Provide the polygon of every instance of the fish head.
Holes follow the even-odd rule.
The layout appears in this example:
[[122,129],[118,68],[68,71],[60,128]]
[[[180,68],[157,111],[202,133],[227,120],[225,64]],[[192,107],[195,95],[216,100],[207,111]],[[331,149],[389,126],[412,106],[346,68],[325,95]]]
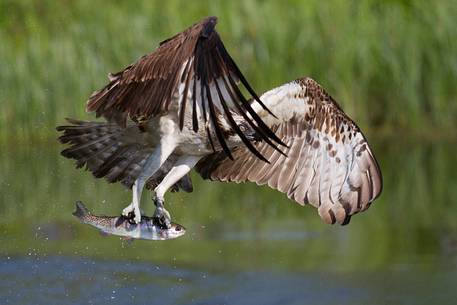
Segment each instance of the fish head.
[[185,234],[186,233],[186,229],[181,225],[174,223],[172,223],[170,228],[168,229],[161,229],[160,228],[159,233],[162,239],[171,239],[179,237]]

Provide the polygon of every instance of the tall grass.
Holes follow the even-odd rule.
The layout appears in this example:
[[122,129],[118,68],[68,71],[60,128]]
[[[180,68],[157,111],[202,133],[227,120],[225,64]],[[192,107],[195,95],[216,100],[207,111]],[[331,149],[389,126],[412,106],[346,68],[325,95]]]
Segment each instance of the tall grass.
[[122,2],[100,1],[7,1],[0,2],[0,137],[32,137],[53,135],[52,128],[67,116],[84,116],[84,102],[93,90],[98,89],[106,83],[106,73],[119,70],[142,55],[155,49],[159,42],[207,15],[216,15],[220,18],[218,29],[228,49],[259,93],[303,75],[311,76],[323,85],[364,128],[411,131],[423,133],[430,129],[450,133],[457,128],[457,52],[456,1],[337,1],[230,1],[126,1]]

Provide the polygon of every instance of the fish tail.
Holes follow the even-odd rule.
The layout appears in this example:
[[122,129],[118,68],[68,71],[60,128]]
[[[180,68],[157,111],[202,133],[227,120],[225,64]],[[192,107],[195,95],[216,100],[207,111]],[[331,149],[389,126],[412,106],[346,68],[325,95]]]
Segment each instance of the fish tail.
[[77,201],[75,205],[76,205],[76,209],[72,214],[78,218],[80,219],[85,217],[91,213],[89,211],[86,207],[81,201]]

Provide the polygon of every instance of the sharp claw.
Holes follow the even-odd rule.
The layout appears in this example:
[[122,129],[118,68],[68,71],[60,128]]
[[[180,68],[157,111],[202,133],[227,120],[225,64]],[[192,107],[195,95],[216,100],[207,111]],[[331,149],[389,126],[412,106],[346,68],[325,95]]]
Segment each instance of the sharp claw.
[[134,210],[136,211],[131,211],[126,215],[123,216],[126,217],[130,224],[139,224],[141,221],[141,216],[142,216],[139,210]]
[[131,203],[130,205],[123,209],[122,211],[122,215],[126,217],[130,217],[129,216],[133,211],[133,207]]
[[123,216],[126,217],[129,223],[133,225],[134,223],[135,225],[134,219],[135,215],[134,212],[129,212],[127,216]]
[[155,211],[153,218],[154,223],[162,228],[168,229],[171,228],[171,219],[170,215],[168,211],[162,207],[158,206]]
[[169,229],[171,228],[171,224],[170,221],[164,218],[158,218],[156,219],[155,219],[154,223],[160,227],[160,228],[165,229]]
[[163,224],[166,229],[170,229],[171,227],[171,223],[170,219],[166,218],[164,220],[164,224]]

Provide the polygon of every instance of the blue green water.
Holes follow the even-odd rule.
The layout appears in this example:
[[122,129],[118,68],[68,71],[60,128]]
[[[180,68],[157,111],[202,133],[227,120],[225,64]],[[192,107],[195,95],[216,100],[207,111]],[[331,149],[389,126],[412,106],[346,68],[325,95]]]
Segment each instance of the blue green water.
[[325,272],[321,271],[307,272],[259,270],[212,272],[202,268],[179,268],[144,262],[117,260],[96,260],[88,258],[48,256],[44,257],[23,257],[2,261],[2,304],[244,304],[455,304],[455,283],[457,279],[456,273],[446,269],[417,270],[419,266],[409,265],[401,265],[375,272]]

